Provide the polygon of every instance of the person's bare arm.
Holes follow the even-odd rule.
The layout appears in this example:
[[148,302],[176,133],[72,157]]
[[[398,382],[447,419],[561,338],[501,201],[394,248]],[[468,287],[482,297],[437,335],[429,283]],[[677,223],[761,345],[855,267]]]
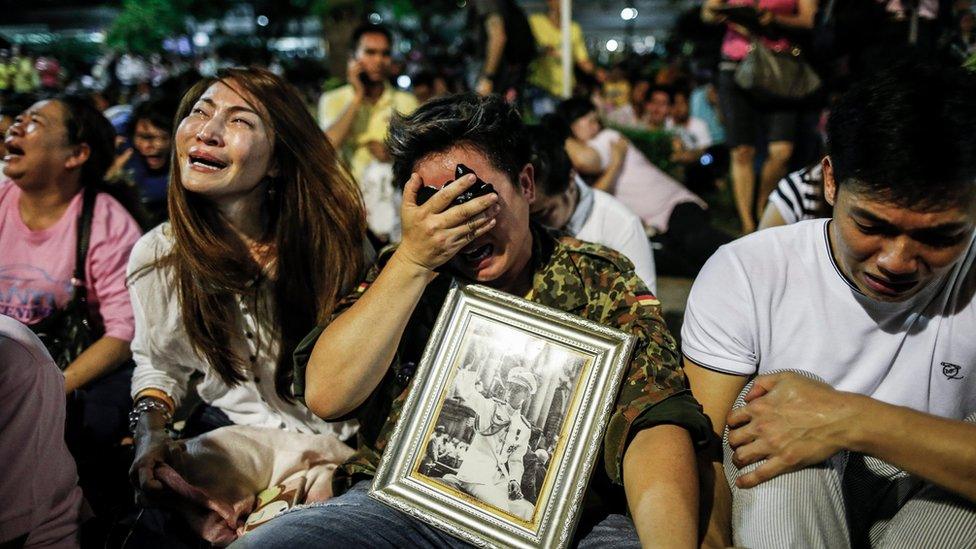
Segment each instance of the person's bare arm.
[[725,419],[732,407],[738,395],[748,381],[747,377],[720,373],[705,368],[685,358],[683,364],[692,392],[711,421],[715,437],[709,453],[699,455],[701,473],[700,477],[703,520],[708,520],[702,545],[709,548],[723,548],[731,545],[731,492],[726,480],[722,459],[720,442],[725,428]]
[[603,171],[603,166],[598,152],[594,148],[579,140],[573,137],[566,138],[564,147],[574,169],[581,174],[586,175],[600,175]]
[[367,148],[373,157],[380,162],[388,163],[392,161],[392,157],[389,153],[388,149],[384,143],[379,141],[371,141],[367,143]]
[[696,547],[698,535],[698,483],[695,457],[689,433],[682,427],[664,424],[640,431],[628,446],[623,458],[623,480],[629,509],[643,547]]
[[704,148],[696,148],[690,149],[685,147],[684,143],[679,136],[674,136],[672,140],[672,151],[671,162],[686,164],[697,162],[701,157],[705,150]]
[[355,60],[350,60],[347,66],[347,80],[353,89],[353,97],[346,109],[325,131],[327,137],[334,148],[339,149],[348,137],[365,97],[365,87],[361,80],[362,68],[361,64]]
[[500,66],[507,38],[505,31],[503,19],[501,15],[496,13],[488,16],[484,22],[487,38],[486,56],[482,72],[483,76],[479,79],[476,87],[479,94],[484,95],[492,93],[493,89],[493,81],[483,77],[489,74],[493,79],[496,75]]
[[416,205],[416,194],[422,183],[415,173],[405,186],[401,216],[403,220],[403,238],[400,245],[376,279],[355,304],[329,324],[317,341],[310,356],[306,371],[306,404],[313,413],[325,419],[339,417],[350,412],[363,403],[380,382],[388,369],[410,316],[428,283],[437,275],[433,270],[451,259],[459,250],[494,226],[498,196],[491,194],[477,198],[460,206],[450,207],[451,201],[477,181],[473,175],[465,176],[452,185],[438,192],[423,205]]
[[947,419],[882,402],[860,394],[839,391],[825,384],[791,372],[759,376],[746,398],[747,406],[729,413],[727,421],[730,427],[729,443],[735,449],[734,462],[740,467],[763,460],[763,464],[736,481],[741,488],[750,488],[777,476],[821,462],[842,449],[873,456],[968,499],[976,502],[976,424]]
[[591,186],[595,188],[611,194],[615,191],[617,179],[623,167],[629,145],[629,141],[625,137],[621,137],[612,145],[611,152],[611,157],[610,161],[600,176]]
[[783,217],[778,208],[769,200],[760,221],[758,230],[774,227],[786,225],[786,221]]
[[70,393],[109,373],[131,357],[130,342],[110,336],[104,336],[96,341],[77,357],[64,371],[66,393]]

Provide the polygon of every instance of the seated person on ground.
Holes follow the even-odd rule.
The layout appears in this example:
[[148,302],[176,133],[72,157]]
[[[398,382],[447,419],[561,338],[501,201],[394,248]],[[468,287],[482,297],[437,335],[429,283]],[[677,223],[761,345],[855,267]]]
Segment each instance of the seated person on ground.
[[174,140],[176,166],[170,188],[173,209],[170,221],[150,231],[135,245],[129,264],[129,285],[137,323],[132,348],[136,366],[131,386],[136,454],[130,473],[144,503],[158,503],[164,487],[156,474],[173,444],[165,428],[190,388],[194,372],[204,374],[196,389],[203,403],[187,420],[183,435],[188,437],[233,424],[312,434],[330,434],[346,441],[356,431],[354,422],[325,422],[294,401],[291,392],[291,353],[309,328],[329,317],[338,298],[363,276],[365,217],[356,187],[340,168],[335,154],[294,88],[264,69],[225,69],[197,83],[181,100]]
[[721,248],[702,270],[691,292],[681,333],[686,373],[719,438],[728,425],[723,467],[716,454],[712,533],[721,534],[730,515],[734,545],[753,547],[976,547],[976,406],[976,304],[972,303],[976,286],[976,143],[971,136],[976,123],[976,75],[954,68],[904,63],[873,75],[853,87],[833,109],[828,125],[828,155],[822,162],[825,196],[834,209],[831,219],[812,220],[758,232]]
[[[497,96],[466,94],[430,101],[409,118],[396,120],[390,133],[397,180],[406,182],[402,208],[403,240],[397,249],[388,251],[358,289],[341,302],[333,320],[310,335],[307,346],[296,353],[296,382],[303,382],[305,403],[322,418],[358,417],[361,425],[358,454],[336,472],[336,497],[322,506],[299,510],[277,518],[237,542],[245,547],[370,546],[380,542],[399,547],[464,546],[462,542],[412,517],[367,497],[369,485],[409,392],[411,378],[427,341],[453,277],[484,284],[634,334],[639,338],[604,439],[603,460],[590,481],[587,493],[594,505],[583,517],[576,538],[584,544],[596,526],[610,545],[631,547],[660,540],[691,546],[697,542],[698,495],[693,443],[708,435],[708,426],[686,387],[671,338],[653,301],[640,304],[635,296],[648,293],[627,259],[605,247],[550,233],[529,221],[529,206],[536,190],[523,124],[514,109]],[[422,184],[438,186],[453,179],[456,164],[463,163],[498,191],[449,208],[451,201],[475,182],[471,174],[442,189],[420,207],[415,200]],[[624,516],[628,508],[635,522]]]
[[531,217],[546,226],[565,231],[581,240],[602,244],[623,254],[634,264],[636,274],[641,278],[652,292],[656,292],[656,280],[653,255],[640,219],[612,196],[598,189],[591,188],[582,181],[572,167],[561,140],[555,137],[543,126],[533,126],[528,129],[531,143],[536,193],[530,209]]
[[[125,268],[130,252],[141,233],[138,223],[120,202],[108,193],[102,177],[112,162],[114,130],[108,121],[86,97],[60,96],[35,103],[18,116],[6,135],[7,163],[3,174],[10,180],[0,181],[0,312],[24,323],[41,336],[59,367],[63,369],[68,409],[65,431],[69,447],[77,462],[81,483],[89,502],[102,517],[116,502],[113,497],[128,490],[125,476],[114,461],[125,459],[117,449],[127,433],[125,417],[131,405],[128,389],[132,373],[130,346],[134,331],[133,312],[125,282]],[[68,335],[73,332],[67,309],[81,298],[84,291],[92,341],[84,350],[80,341]],[[91,207],[88,249],[79,257],[80,216]],[[76,280],[75,272],[80,263],[85,281]],[[58,344],[69,339],[77,344]]]
[[[711,226],[706,203],[676,180],[655,166],[633,144],[627,143],[625,155],[618,177],[598,187],[613,195],[641,218],[646,230],[660,246],[655,252],[658,273],[693,277],[704,263],[719,246],[731,240],[731,236]],[[557,109],[566,135],[566,148],[575,169],[589,175],[600,175],[612,164],[614,144],[622,137],[616,130],[602,128],[595,106],[587,98],[574,98],[562,102]]]

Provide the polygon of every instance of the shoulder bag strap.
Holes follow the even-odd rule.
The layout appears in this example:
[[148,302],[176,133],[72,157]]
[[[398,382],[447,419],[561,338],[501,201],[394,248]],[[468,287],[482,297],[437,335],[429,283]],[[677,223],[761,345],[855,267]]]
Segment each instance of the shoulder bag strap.
[[82,209],[78,219],[76,253],[76,261],[71,283],[75,289],[75,295],[85,299],[87,294],[85,267],[90,241],[94,206],[97,190],[87,185],[84,190]]

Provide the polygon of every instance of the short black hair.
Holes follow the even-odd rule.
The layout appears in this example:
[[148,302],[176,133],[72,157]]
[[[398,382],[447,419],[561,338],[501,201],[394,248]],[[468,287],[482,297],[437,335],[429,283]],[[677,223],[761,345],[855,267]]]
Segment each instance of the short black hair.
[[514,185],[519,186],[519,174],[531,158],[523,122],[517,110],[496,94],[482,97],[472,93],[464,93],[430,100],[409,116],[395,115],[391,123],[387,144],[393,159],[394,183],[401,187],[406,183],[418,162],[430,155],[443,152],[457,146],[470,147],[484,154],[491,165],[508,176]]
[[907,59],[875,72],[852,86],[833,107],[827,126],[827,147],[837,185],[850,187],[896,205],[922,211],[939,209],[969,200],[976,185],[976,100],[976,75],[958,67],[939,64],[932,60]]
[[673,103],[675,91],[673,87],[657,84],[653,84],[648,90],[644,100],[646,102],[650,101],[655,93],[663,93],[667,95],[669,102]]
[[527,126],[527,134],[531,147],[531,160],[534,170],[534,180],[537,191],[546,196],[554,196],[564,193],[571,183],[571,163],[564,147],[565,138],[561,139],[544,124]]
[[572,123],[592,112],[598,109],[591,99],[587,97],[577,96],[563,101],[556,107],[555,114],[559,116],[568,125],[572,125]]
[[71,94],[54,96],[53,100],[63,105],[65,112],[65,124],[69,145],[87,144],[89,148],[89,156],[82,166],[80,174],[81,183],[85,186],[101,184],[108,169],[114,160],[114,141],[116,133],[112,125],[96,107],[89,97]]
[[385,36],[392,48],[393,40],[392,33],[386,26],[373,23],[367,22],[361,24],[353,30],[351,43],[354,51],[358,48],[361,37],[366,34],[380,34]]
[[140,120],[144,120],[172,135],[174,130],[175,116],[179,105],[177,97],[167,96],[161,97],[157,96],[145,100],[137,104],[134,108],[130,117],[130,122],[128,131],[130,140],[134,137],[136,125]]

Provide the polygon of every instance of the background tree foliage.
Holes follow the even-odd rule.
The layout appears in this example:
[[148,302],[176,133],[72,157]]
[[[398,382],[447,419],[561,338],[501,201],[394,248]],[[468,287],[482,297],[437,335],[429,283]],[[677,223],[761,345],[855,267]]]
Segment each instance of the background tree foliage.
[[[381,10],[393,14],[393,20],[385,23],[422,41],[436,32],[431,23],[435,16],[463,10],[465,5],[459,0],[251,0],[255,13],[267,16],[270,22],[267,27],[258,29],[258,36],[265,39],[284,35],[288,21],[313,15],[321,20],[324,37],[328,44],[328,64],[331,75],[344,78],[346,61],[349,55],[352,31],[373,12]],[[240,0],[122,0],[120,13],[108,33],[107,44],[115,50],[144,54],[160,52],[164,39],[185,34],[187,19],[191,17],[200,20],[219,18]],[[419,29],[404,29],[399,23],[409,17],[419,22]]]
[[185,20],[192,0],[123,0],[120,13],[112,25],[106,38],[106,42],[110,47],[121,50],[144,54],[161,51],[163,39],[185,33]]

